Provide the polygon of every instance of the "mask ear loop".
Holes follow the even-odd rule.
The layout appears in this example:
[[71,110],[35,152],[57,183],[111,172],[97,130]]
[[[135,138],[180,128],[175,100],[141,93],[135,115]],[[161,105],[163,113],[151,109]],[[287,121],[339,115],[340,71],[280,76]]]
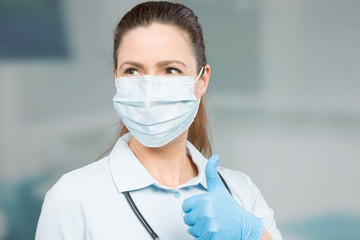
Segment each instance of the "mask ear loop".
[[[204,66],[203,66],[200,71],[199,74],[194,82],[194,85],[196,83],[202,74],[204,69]],[[200,96],[199,101],[200,103],[201,98]]]
[[[204,65],[201,69],[199,74],[194,82],[194,84],[197,82],[201,75],[203,71],[204,67]],[[196,117],[198,112],[201,99],[201,96],[198,101],[198,103],[195,115],[194,116],[194,120],[195,118]]]
[[204,67],[205,66],[203,66],[200,71],[199,74],[194,82],[194,84],[197,82],[201,75],[203,71]]

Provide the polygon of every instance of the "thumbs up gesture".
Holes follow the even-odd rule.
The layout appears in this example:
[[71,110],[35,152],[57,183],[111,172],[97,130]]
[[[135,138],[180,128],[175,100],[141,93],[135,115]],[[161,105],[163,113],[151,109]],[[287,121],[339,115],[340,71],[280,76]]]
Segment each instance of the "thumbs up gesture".
[[193,196],[185,200],[182,205],[182,208],[185,213],[184,217],[184,221],[189,227],[188,232],[198,240],[259,240],[262,238],[263,230],[263,225],[261,220],[240,206],[231,196],[224,185],[217,171],[217,167],[219,159],[219,155],[213,155],[208,161],[205,169],[208,192],[203,194]]

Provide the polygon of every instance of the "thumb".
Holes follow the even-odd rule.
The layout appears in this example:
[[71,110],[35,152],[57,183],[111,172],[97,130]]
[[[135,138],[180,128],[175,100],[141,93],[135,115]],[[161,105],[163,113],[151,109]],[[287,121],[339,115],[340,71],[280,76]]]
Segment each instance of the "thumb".
[[219,160],[219,156],[220,155],[216,154],[209,158],[205,170],[207,185],[208,191],[213,191],[220,186],[224,184],[222,182],[217,171],[217,167]]

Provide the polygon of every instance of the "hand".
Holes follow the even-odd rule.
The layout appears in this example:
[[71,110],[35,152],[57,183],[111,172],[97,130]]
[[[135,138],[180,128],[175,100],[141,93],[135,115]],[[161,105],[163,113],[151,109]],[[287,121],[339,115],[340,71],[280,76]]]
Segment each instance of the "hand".
[[182,208],[185,213],[184,217],[184,221],[189,227],[189,233],[197,240],[259,240],[262,238],[263,230],[262,220],[258,218],[240,206],[231,196],[219,177],[217,170],[217,165],[220,157],[216,154],[209,159],[205,168],[208,192],[203,194],[193,196],[185,200],[182,205]]

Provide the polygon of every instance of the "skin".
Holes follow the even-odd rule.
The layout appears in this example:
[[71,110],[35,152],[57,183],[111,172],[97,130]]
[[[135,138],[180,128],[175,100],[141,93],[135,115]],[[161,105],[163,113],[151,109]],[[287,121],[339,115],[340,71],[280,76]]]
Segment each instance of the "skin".
[[[169,76],[192,76],[196,78],[198,74],[196,60],[189,47],[186,33],[178,28],[172,26],[160,24],[153,24],[148,28],[140,27],[130,31],[123,37],[118,53],[118,60],[117,77],[144,75]],[[187,155],[185,149],[188,130],[169,143],[161,147],[155,148],[151,148],[144,146],[133,137],[128,144],[130,148],[150,174],[161,184],[175,189],[180,185],[185,183],[198,175],[197,168]],[[208,85],[210,74],[210,66],[206,65],[204,72],[195,85],[194,94],[198,99],[205,94]]]
[[[147,27],[139,27],[126,33],[122,40],[117,56],[118,64],[115,77],[128,77],[142,75],[171,76],[192,76],[195,80],[198,75],[196,59],[190,47],[187,33],[176,27],[169,25],[155,23]],[[186,154],[186,144],[188,129],[186,131],[164,146],[156,148],[150,148],[142,145],[136,138],[132,137],[129,143],[130,148],[148,172],[161,184],[175,189],[198,175],[197,167],[193,162]],[[194,94],[198,99],[205,94],[209,83],[210,75],[210,66],[206,64],[202,75],[195,84],[194,89]],[[267,240],[271,239],[265,229],[262,240]],[[113,70],[115,76],[115,68]]]

